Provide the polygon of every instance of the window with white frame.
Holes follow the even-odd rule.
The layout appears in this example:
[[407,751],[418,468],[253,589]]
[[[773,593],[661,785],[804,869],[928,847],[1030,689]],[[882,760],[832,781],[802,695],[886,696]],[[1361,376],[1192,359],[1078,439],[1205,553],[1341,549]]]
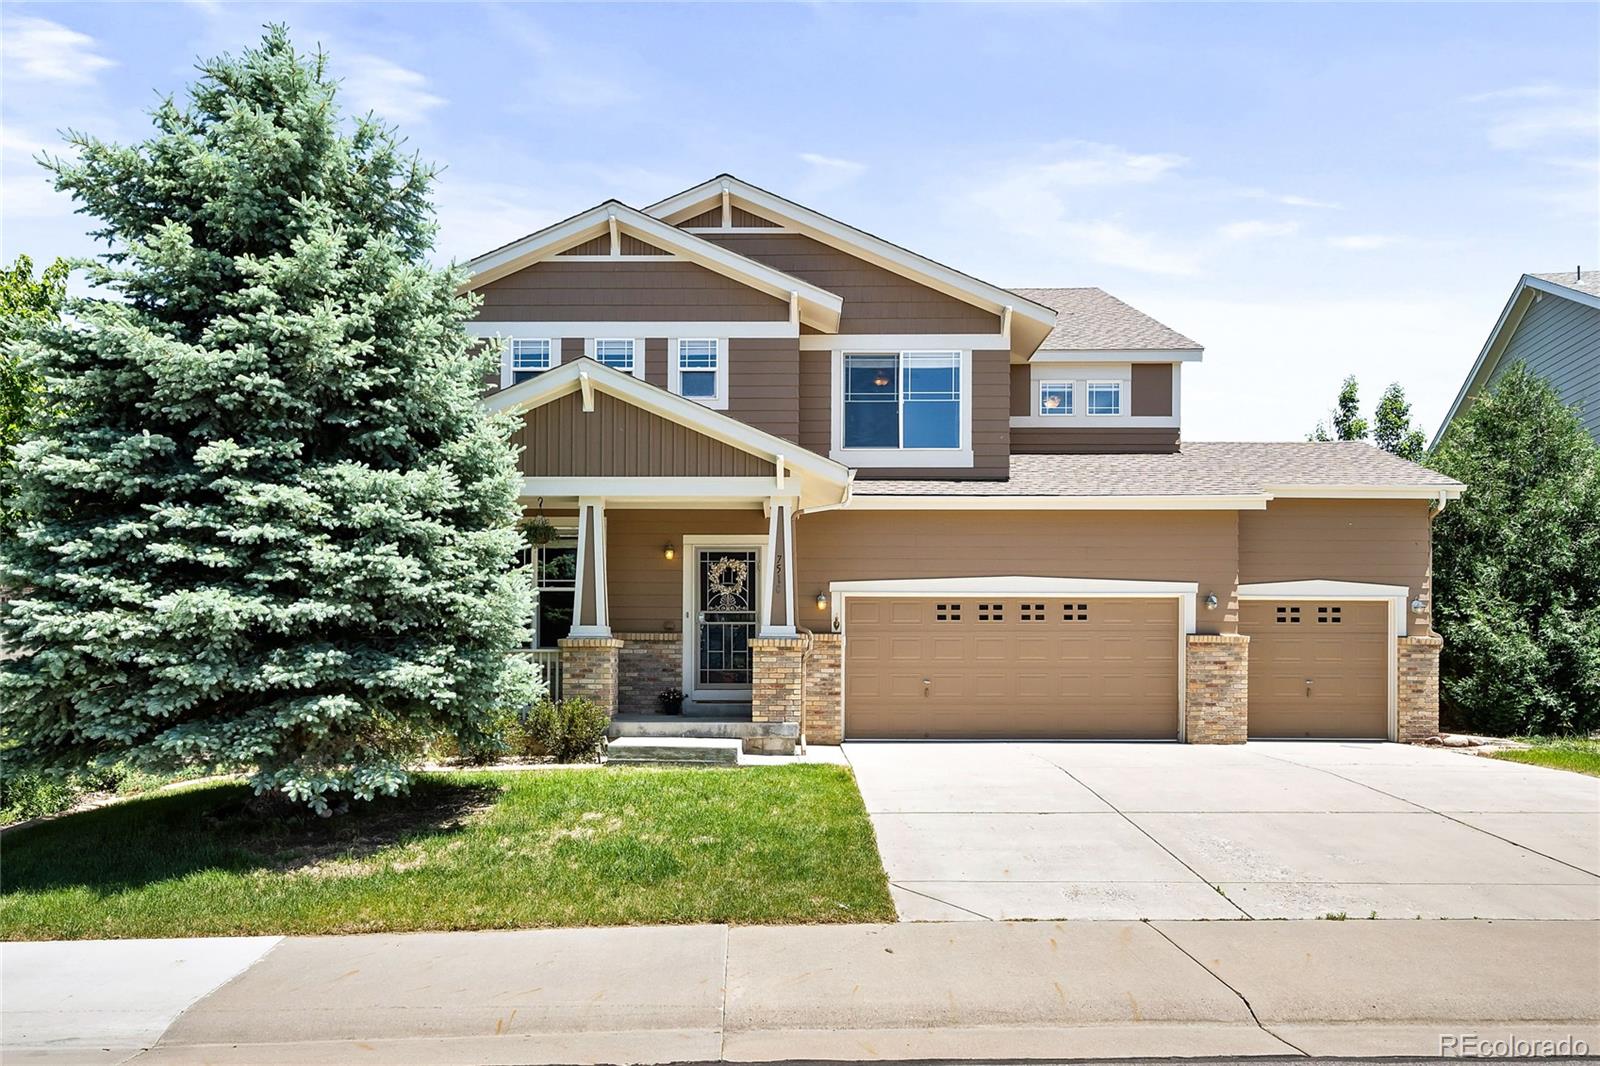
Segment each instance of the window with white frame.
[[961,444],[961,361],[959,352],[850,353],[843,356],[843,448],[958,449]]
[[1044,381],[1039,383],[1038,396],[1038,415],[1043,416],[1064,416],[1073,414],[1073,383],[1069,381]]
[[726,398],[725,376],[726,365],[719,339],[680,339],[675,342],[672,389],[680,395],[705,403],[713,403]]
[[607,366],[628,374],[634,373],[635,361],[635,341],[631,339],[597,339],[594,343],[594,356],[596,360]]
[[518,555],[518,565],[530,569],[536,593],[536,609],[534,613],[534,631],[528,648],[545,649],[557,647],[560,640],[567,637],[572,626],[575,601],[577,549],[574,539],[564,538],[550,545],[522,547]]
[[513,339],[511,343],[510,358],[511,382],[513,384],[528,380],[550,369],[552,347],[550,339]]
[[1113,416],[1121,414],[1122,383],[1118,381],[1091,381],[1086,384],[1087,404],[1087,414],[1091,416]]

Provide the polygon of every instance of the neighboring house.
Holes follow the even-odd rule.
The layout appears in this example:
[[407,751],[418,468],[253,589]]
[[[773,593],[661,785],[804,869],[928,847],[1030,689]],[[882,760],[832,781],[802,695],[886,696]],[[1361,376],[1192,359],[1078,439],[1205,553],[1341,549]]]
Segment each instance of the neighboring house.
[[1254,736],[1420,737],[1436,731],[1438,640],[1430,631],[1430,520],[1462,486],[1361,443],[1181,443],[1181,377],[1202,347],[1098,289],[1002,289],[734,178],[723,175],[640,211],[612,200],[473,260],[468,286],[484,298],[473,333],[503,339],[503,364],[486,405],[518,419],[526,506],[562,529],[564,539],[537,549],[541,609],[536,654],[559,666],[561,685],[622,713],[649,713],[669,685],[688,691],[690,712],[739,717],[752,748],[875,737],[1160,738],[1219,743]]
[[1436,445],[1454,419],[1466,411],[1480,390],[1491,385],[1508,367],[1521,360],[1532,373],[1550,382],[1565,403],[1578,408],[1579,418],[1591,436],[1600,441],[1600,277],[1581,271],[1522,275],[1433,440]]

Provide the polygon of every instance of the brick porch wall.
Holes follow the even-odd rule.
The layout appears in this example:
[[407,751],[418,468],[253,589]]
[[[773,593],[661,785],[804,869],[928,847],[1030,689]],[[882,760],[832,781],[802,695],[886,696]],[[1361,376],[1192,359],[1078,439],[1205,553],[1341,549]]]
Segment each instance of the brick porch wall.
[[752,719],[756,722],[801,722],[803,706],[802,692],[804,640],[798,637],[754,638],[749,645],[752,656]]
[[615,716],[618,705],[618,660],[623,641],[613,638],[569,638],[559,641],[563,697],[581,696],[587,698],[603,709],[608,716]]
[[660,713],[658,694],[668,688],[682,688],[682,672],[683,639],[680,633],[654,632],[614,634],[622,643],[618,656],[618,710],[624,713]]
[[1185,693],[1185,739],[1190,744],[1229,744],[1246,742],[1248,726],[1248,637],[1240,634],[1205,635],[1187,635]]
[[1417,742],[1439,733],[1439,665],[1443,639],[1433,635],[1417,635],[1397,638],[1397,740],[1401,742]]
[[808,743],[827,745],[838,745],[842,739],[842,636],[834,633],[816,633],[811,638],[811,646],[805,660],[805,690],[803,700],[802,731]]

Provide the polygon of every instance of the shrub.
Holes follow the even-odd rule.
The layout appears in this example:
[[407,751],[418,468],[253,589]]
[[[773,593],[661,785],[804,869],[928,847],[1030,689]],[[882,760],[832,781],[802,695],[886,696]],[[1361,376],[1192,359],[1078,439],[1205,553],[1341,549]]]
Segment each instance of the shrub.
[[599,706],[584,697],[570,697],[557,702],[546,700],[533,707],[527,716],[527,732],[529,739],[557,762],[598,761],[604,749],[606,734],[610,724],[609,718]]

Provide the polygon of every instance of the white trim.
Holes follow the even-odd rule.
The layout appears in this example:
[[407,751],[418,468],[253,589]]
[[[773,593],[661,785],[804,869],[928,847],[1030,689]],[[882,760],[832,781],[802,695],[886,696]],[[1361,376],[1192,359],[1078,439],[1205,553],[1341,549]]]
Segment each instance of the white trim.
[[1251,510],[1265,510],[1271,498],[1268,494],[1217,495],[1070,496],[1004,495],[972,496],[950,495],[874,495],[854,492],[846,506],[853,509],[868,510]]
[[[516,415],[578,390],[580,371],[595,386],[636,406],[689,427],[699,433],[733,446],[771,459],[784,454],[791,473],[810,478],[836,490],[834,503],[842,499],[852,476],[849,468],[719,412],[710,412],[704,406],[593,361],[570,362],[539,377],[488,396],[482,402],[489,412]],[[705,484],[716,479],[699,479]],[[648,479],[658,484],[664,479]]]
[[[604,499],[586,497],[579,500],[579,514],[573,622],[568,636],[576,638],[608,638],[612,635],[609,623]],[[591,552],[595,555],[595,625],[579,624],[585,611],[584,577]],[[593,544],[590,535],[591,525],[593,529]]]
[[[737,698],[745,690],[738,688],[696,689],[696,656],[699,632],[696,614],[698,591],[697,587],[698,569],[696,564],[697,550],[703,548],[735,548],[756,550],[758,573],[763,572],[763,559],[766,548],[762,538],[748,534],[716,534],[686,535],[682,537],[683,562],[682,569],[682,647],[683,690],[690,699]],[[762,608],[762,590],[758,588],[754,596],[758,637],[761,630]]]
[[[729,341],[727,337],[693,336],[670,336],[667,341],[668,383],[669,391],[713,410],[727,410],[729,403]],[[711,368],[691,368],[690,373],[711,372],[714,376],[714,391],[712,397],[684,397],[681,378],[682,373],[680,345],[685,342],[708,342],[715,347],[716,364]]]
[[1026,362],[1037,364],[1044,363],[1066,364],[1081,363],[1135,363],[1197,362],[1203,359],[1204,348],[1163,350],[1085,349],[1062,350],[1041,348],[1033,353]]
[[[973,277],[728,175],[722,175],[645,208],[651,217],[679,222],[703,211],[712,198],[726,192],[752,212],[785,224],[795,231],[914,280],[926,286],[999,315],[1010,305],[1015,310],[1013,329],[1019,334],[1014,349],[1030,351],[1040,343],[1054,326],[1057,313],[1049,307]],[[1017,318],[1024,320],[1029,328],[1019,331]]]
[[689,227],[681,226],[677,227],[685,232],[696,234],[734,234],[755,235],[778,234],[793,234],[799,231],[780,226],[737,226]]
[[833,581],[829,586],[832,631],[842,634],[840,700],[841,734],[847,736],[844,670],[848,661],[847,602],[852,597],[934,597],[951,595],[1035,596],[1084,598],[1173,598],[1177,600],[1178,631],[1175,642],[1177,677],[1175,739],[1186,743],[1186,680],[1187,636],[1196,632],[1198,582],[1005,576],[1001,577],[975,577]]
[[[898,351],[852,350],[837,349],[832,352],[832,372],[831,429],[829,458],[853,467],[956,468],[971,467],[974,461],[972,442],[972,354],[970,350],[950,350],[910,349]],[[848,355],[892,355],[902,360],[906,356],[929,355],[956,355],[960,387],[958,404],[959,440],[957,448],[845,448],[844,443],[844,379],[843,360]],[[897,362],[895,374],[897,395],[903,386],[902,366]],[[904,400],[900,400],[898,408],[903,419]]]
[[1408,600],[1411,592],[1408,586],[1329,580],[1295,581],[1245,584],[1238,587],[1239,600],[1298,600],[1360,602],[1377,602],[1387,604],[1387,621],[1386,738],[1392,742],[1398,738],[1398,640],[1408,635]]
[[[1085,381],[1084,398],[1084,415],[1091,418],[1120,418],[1124,416],[1124,396],[1123,381],[1119,379],[1093,379]],[[1117,402],[1116,411],[1093,411],[1092,394],[1096,388],[1104,389],[1109,388],[1115,391]]]
[[769,500],[768,549],[761,557],[762,590],[770,590],[774,585],[776,558],[781,540],[781,554],[785,561],[784,583],[786,587],[785,624],[772,625],[770,595],[765,609],[759,617],[758,637],[765,638],[795,636],[794,570],[792,550],[792,536],[794,500],[790,498]]
[[914,350],[949,350],[1004,351],[1009,350],[1009,344],[1002,334],[807,334],[798,336],[800,351],[841,351],[860,352]]
[[1445,486],[1308,485],[1304,486],[1284,485],[1265,486],[1264,491],[1274,498],[1295,499],[1420,499],[1431,500],[1460,498],[1465,486],[1458,484]]
[[806,323],[826,332],[837,329],[843,301],[840,296],[687,232],[612,199],[586,211],[467,262],[470,274],[460,291],[473,290],[603,234],[631,233],[652,246],[675,251],[680,257],[780,299],[789,299],[789,293],[798,291],[803,298]]
[[509,321],[473,321],[465,325],[468,336],[488,338],[511,336],[611,337],[620,333],[632,337],[711,336],[730,338],[794,338],[799,336],[798,325],[786,319],[780,320],[737,322],[700,321],[573,321],[555,322]]
[[708,500],[762,500],[784,490],[776,477],[606,477],[580,476],[576,477],[529,477],[523,479],[521,493],[524,497],[571,498],[586,496],[603,496],[613,501],[624,499],[668,499],[676,497],[689,497]]
[[619,259],[623,262],[670,262],[683,261],[682,257],[674,255],[625,255],[618,257],[607,255],[581,255],[563,254],[553,258],[563,262],[583,262],[616,263]]

